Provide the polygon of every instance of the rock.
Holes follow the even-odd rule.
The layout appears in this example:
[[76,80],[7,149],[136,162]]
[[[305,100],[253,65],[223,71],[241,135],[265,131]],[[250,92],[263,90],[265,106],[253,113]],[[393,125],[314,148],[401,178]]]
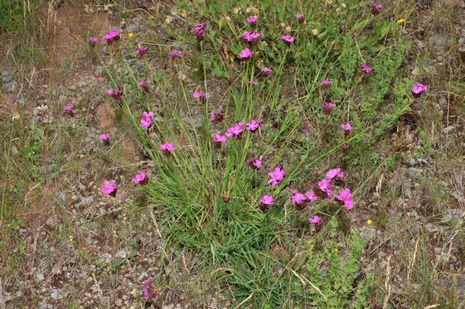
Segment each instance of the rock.
[[14,80],[3,85],[3,88],[6,93],[12,93],[17,91],[18,85]]
[[136,32],[140,30],[141,28],[141,24],[139,22],[135,21],[126,26],[126,31],[130,33],[131,32]]
[[13,81],[13,76],[12,72],[8,69],[7,69],[3,71],[0,77],[0,79],[3,83],[7,83]]
[[46,175],[50,174],[54,171],[55,165],[53,164],[48,164],[50,165],[45,165],[40,167],[40,170],[41,174],[45,174]]
[[94,201],[94,200],[93,196],[90,196],[82,198],[82,202],[81,200],[82,205],[87,206],[91,205]]
[[61,292],[61,290],[56,289],[52,291],[51,296],[54,300],[59,300],[63,298],[63,296]]
[[39,273],[38,272],[35,276],[35,280],[38,282],[40,282],[44,280],[45,278],[43,274]]
[[450,133],[455,130],[455,127],[453,126],[449,126],[447,127],[442,129],[442,133],[446,134]]
[[126,258],[127,254],[125,250],[122,250],[118,251],[115,255],[115,257],[118,257],[124,259]]

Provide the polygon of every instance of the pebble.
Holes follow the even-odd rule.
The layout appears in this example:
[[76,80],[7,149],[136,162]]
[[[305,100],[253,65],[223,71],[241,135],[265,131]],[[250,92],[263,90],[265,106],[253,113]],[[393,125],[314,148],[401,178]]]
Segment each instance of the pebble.
[[35,276],[35,280],[38,282],[40,282],[44,280],[45,278],[43,274],[41,273],[37,273]]
[[63,297],[63,296],[60,290],[55,289],[55,290],[52,291],[51,296],[53,299],[58,300],[62,299]]
[[124,259],[126,258],[127,254],[125,250],[122,250],[118,251],[115,255],[115,257],[118,257]]
[[442,129],[442,133],[446,134],[450,133],[455,130],[455,127],[453,126],[447,126],[447,127]]
[[12,93],[17,91],[18,87],[17,81],[16,83],[14,80],[3,85],[3,88],[6,93]]

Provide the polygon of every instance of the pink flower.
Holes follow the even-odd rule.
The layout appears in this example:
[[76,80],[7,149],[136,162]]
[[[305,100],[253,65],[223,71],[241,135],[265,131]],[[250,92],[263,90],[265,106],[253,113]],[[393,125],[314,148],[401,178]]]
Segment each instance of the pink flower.
[[192,33],[196,34],[197,40],[201,41],[202,40],[205,38],[208,27],[207,21],[204,21],[197,24],[191,29],[191,33]]
[[329,115],[333,112],[332,111],[336,105],[335,103],[331,102],[323,102],[322,105],[322,109],[324,114]]
[[75,105],[72,103],[68,103],[70,104],[65,105],[64,110],[67,113],[72,114],[73,110],[74,112]]
[[263,156],[261,156],[258,158],[247,159],[246,162],[252,169],[254,169],[258,170],[262,168],[262,162]]
[[119,88],[117,88],[113,89],[111,88],[106,90],[106,93],[118,102],[121,100],[123,94],[123,90]]
[[269,210],[269,209],[274,203],[273,197],[268,195],[264,195],[260,201],[259,200],[260,208],[264,214],[265,213]]
[[344,143],[341,147],[341,150],[343,154],[348,153],[349,149],[349,145],[345,144]]
[[426,91],[428,90],[428,86],[422,84],[417,82],[411,89],[412,94],[417,97],[421,95],[421,93]]
[[144,111],[140,121],[140,126],[147,129],[151,127],[153,120],[154,113],[152,112],[146,112]]
[[373,15],[375,16],[379,14],[380,12],[384,7],[384,5],[382,4],[373,4],[371,10]]
[[118,188],[118,185],[114,182],[105,182],[103,186],[101,188],[101,193],[104,195],[115,196]]
[[239,122],[233,127],[229,128],[225,134],[227,138],[233,137],[237,139],[240,139],[243,132],[243,128],[244,124],[245,123]]
[[120,31],[118,30],[112,30],[107,34],[102,37],[102,41],[106,41],[108,43],[106,44],[111,44],[116,41],[120,39]]
[[281,36],[281,38],[288,46],[295,41],[295,38],[292,36],[288,34],[285,34]]
[[330,201],[332,198],[332,190],[331,192],[332,187],[331,180],[327,179],[324,179],[318,182],[318,188],[320,192],[325,193]]
[[196,90],[193,94],[193,98],[198,101],[204,101],[206,99],[206,95],[205,92],[198,90]]
[[99,137],[102,142],[106,145],[108,145],[109,144],[110,136],[108,133],[102,133],[104,134],[100,134]]
[[320,218],[322,217],[316,216],[312,217],[311,216],[308,220],[310,224],[315,224],[315,225],[320,223],[322,219]]
[[243,60],[247,60],[251,59],[253,54],[250,50],[251,49],[247,48],[243,50],[239,53],[239,58]]
[[273,188],[277,186],[284,178],[285,176],[285,172],[283,168],[279,165],[275,167],[274,170],[268,173],[269,179],[267,183],[272,185]]
[[222,146],[220,145],[224,143],[228,140],[227,139],[225,135],[221,135],[217,134],[215,135],[213,140],[216,148],[218,148]]
[[305,19],[305,15],[302,13],[299,13],[295,14],[295,16],[300,23],[303,23]]
[[305,206],[305,202],[307,202],[307,197],[303,194],[298,191],[298,190],[292,189],[294,190],[290,190],[292,194],[290,197],[291,201],[294,205],[298,207],[298,209],[303,209]]
[[265,67],[261,69],[261,73],[264,75],[267,75],[271,73],[272,72],[274,71],[270,68],[266,67]]
[[353,128],[351,124],[349,123],[345,123],[347,124],[341,124],[341,127],[344,131],[344,136],[348,137],[347,136],[349,135]]
[[256,120],[252,119],[251,121],[246,123],[246,129],[251,132],[255,132],[261,125],[263,121],[261,120]]
[[148,49],[147,47],[141,46],[136,50],[136,55],[140,57],[140,58],[145,54],[147,53]]
[[306,197],[309,201],[314,202],[317,200],[317,196],[313,191],[309,191],[305,193],[305,194]]
[[90,46],[95,47],[95,46],[99,40],[97,37],[91,37],[89,40],[89,42]]
[[137,84],[137,86],[141,88],[144,92],[149,92],[148,86],[146,82],[144,81],[139,81]]
[[143,289],[144,299],[147,301],[145,302],[150,302],[155,295],[155,288],[153,284],[153,281],[151,277],[150,277],[146,279],[143,284]]
[[339,168],[333,168],[335,169],[330,169],[326,174],[326,179],[331,181],[332,180],[336,178],[341,180],[343,179],[345,175],[343,171]]
[[335,199],[343,203],[344,207],[349,210],[353,208],[353,203],[350,189],[347,188],[343,188],[338,195],[335,196]]
[[143,171],[142,171],[138,173],[133,177],[132,182],[135,184],[143,184],[147,183],[148,179],[148,175]]
[[366,74],[368,74],[372,72],[373,70],[374,69],[367,64],[362,64],[360,67],[361,71]]
[[170,143],[164,143],[166,144],[161,144],[159,148],[163,153],[164,155],[168,157],[176,150],[176,146]]
[[181,55],[184,53],[182,51],[174,49],[174,51],[173,49],[170,53],[170,55],[174,60],[174,58],[178,58],[182,56]]
[[253,46],[257,44],[258,42],[259,37],[260,39],[261,34],[257,32],[257,33],[245,31],[243,34],[243,38],[244,42],[248,43]]
[[320,85],[326,87],[324,86],[329,86],[333,84],[333,82],[327,79],[323,80],[321,83],[320,81]]
[[224,119],[224,115],[221,109],[217,111],[216,114],[213,112],[212,111],[209,115],[209,119],[213,122],[220,122]]
[[255,27],[256,24],[258,19],[257,16],[251,16],[246,19],[247,23],[248,23],[253,27]]

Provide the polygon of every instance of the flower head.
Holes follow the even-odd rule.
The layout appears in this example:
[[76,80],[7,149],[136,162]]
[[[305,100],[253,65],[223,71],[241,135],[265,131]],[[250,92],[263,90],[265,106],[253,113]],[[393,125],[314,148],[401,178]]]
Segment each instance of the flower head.
[[264,195],[260,201],[259,200],[260,208],[262,211],[262,212],[266,213],[269,209],[274,203],[273,197],[268,195]]
[[148,180],[148,176],[146,172],[142,171],[138,173],[133,177],[132,182],[135,184],[145,184]]
[[309,191],[305,193],[305,194],[306,197],[309,201],[314,202],[317,200],[317,196],[313,191]]
[[382,4],[373,4],[371,10],[372,14],[375,16],[379,14],[380,12],[384,7],[384,5]]
[[152,112],[146,112],[144,111],[141,118],[140,122],[140,126],[147,129],[151,127],[153,121],[154,113]]
[[266,75],[267,75],[273,72],[273,70],[271,68],[265,67],[261,69],[261,74]]
[[237,139],[240,139],[243,132],[243,128],[244,124],[243,122],[237,122],[236,125],[228,129],[226,133],[225,134],[227,138],[233,137]]
[[136,50],[136,55],[140,57],[141,57],[145,54],[147,53],[148,49],[147,47],[141,46]]
[[209,118],[212,122],[220,122],[224,119],[224,115],[222,110],[221,109],[216,112],[217,113],[211,112],[210,111]]
[[273,188],[277,186],[284,178],[285,176],[285,172],[283,168],[279,165],[273,169],[273,170],[268,173],[269,179],[267,183],[270,184]]
[[227,139],[228,138],[224,135],[216,134],[213,139],[216,149],[217,148],[221,147],[221,144],[226,143]]
[[321,217],[317,216],[313,216],[315,217],[310,217],[308,220],[310,224],[318,224],[322,221]]
[[404,25],[406,22],[405,18],[400,18],[397,20],[397,24],[402,25]]
[[292,194],[290,197],[292,203],[298,207],[299,209],[303,209],[305,206],[305,202],[307,202],[307,197],[302,193],[297,190],[293,189],[294,190],[290,190]]
[[110,135],[107,133],[102,133],[104,134],[100,134],[99,137],[102,142],[106,145],[108,145],[110,140]]
[[106,44],[111,44],[116,41],[120,39],[120,31],[116,29],[115,29],[106,34],[102,37],[102,41],[106,41],[108,43]]
[[326,174],[326,179],[331,181],[331,180],[335,179],[339,179],[341,180],[343,179],[345,175],[343,171],[339,168],[333,168],[335,169],[330,169]]
[[332,187],[331,180],[327,179],[322,179],[324,180],[319,181],[317,185],[318,185],[318,189],[321,193],[325,193],[330,201],[332,198],[332,190],[331,192]]
[[428,86],[422,84],[417,82],[412,88],[411,91],[414,96],[420,96],[422,92],[424,92],[428,90]]
[[344,207],[349,210],[353,208],[353,203],[350,189],[346,188],[343,188],[335,197],[336,200],[343,203]]
[[295,37],[292,36],[288,34],[285,34],[281,36],[281,39],[288,45],[289,45],[295,41]]
[[344,131],[344,136],[348,137],[347,136],[349,135],[353,128],[351,124],[349,123],[344,123],[346,124],[341,124],[341,127]]
[[205,92],[198,90],[196,90],[193,94],[193,98],[198,101],[204,101],[206,99],[206,95]]
[[335,103],[331,102],[323,102],[322,105],[322,109],[324,114],[329,115],[333,112],[332,111],[336,105]]
[[119,88],[111,88],[106,90],[106,93],[118,102],[121,100],[123,94],[123,90]]
[[153,281],[151,277],[150,277],[146,279],[143,284],[143,289],[144,299],[148,302],[150,302],[155,295],[156,290],[153,284]]
[[258,120],[252,119],[251,121],[246,123],[246,129],[251,132],[255,132],[261,125],[263,121],[264,120]]
[[101,193],[104,195],[115,196],[118,188],[118,185],[114,182],[105,182],[101,188]]
[[247,60],[251,59],[253,54],[250,50],[249,48],[245,48],[247,49],[243,49],[239,54],[239,58],[243,60]]
[[257,16],[250,16],[246,19],[247,23],[249,23],[252,27],[256,27],[255,26],[257,22],[258,18]]
[[75,107],[76,106],[72,103],[68,103],[70,104],[65,105],[64,110],[66,113],[70,113],[70,115],[73,111]]
[[305,20],[305,15],[302,13],[299,13],[295,14],[295,16],[300,23],[303,23]]
[[257,33],[245,31],[243,34],[243,38],[244,42],[245,42],[253,46],[257,44],[258,42],[259,37],[260,39],[261,34],[257,32]]
[[252,169],[260,170],[263,166],[262,162],[263,156],[258,157],[260,158],[255,158],[247,159],[246,162]]
[[332,85],[334,83],[330,80],[326,79],[321,82],[320,83],[321,87],[322,85],[323,87]]
[[361,71],[366,74],[368,74],[372,72],[373,70],[373,68],[367,64],[362,64],[360,67]]
[[191,33],[194,33],[199,41],[203,40],[205,38],[208,28],[208,26],[207,21],[204,21],[197,24],[191,29]]
[[89,44],[93,47],[96,45],[99,40],[98,37],[91,37],[89,40]]
[[137,84],[137,86],[141,88],[144,92],[149,92],[149,89],[147,83],[144,81],[139,81]]
[[127,33],[129,34],[127,35],[129,39],[133,39],[134,37],[134,33],[130,32],[131,33]]
[[164,143],[166,144],[161,144],[159,148],[163,153],[164,155],[168,157],[169,156],[175,151],[176,151],[176,146],[170,143]]
[[184,53],[182,51],[175,49],[170,52],[170,56],[174,59],[174,58],[178,58],[182,56],[181,55]]

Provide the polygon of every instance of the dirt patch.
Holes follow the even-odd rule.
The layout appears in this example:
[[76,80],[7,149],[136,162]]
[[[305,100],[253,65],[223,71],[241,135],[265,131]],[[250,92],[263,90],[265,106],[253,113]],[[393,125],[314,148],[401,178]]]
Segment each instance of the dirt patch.
[[107,128],[114,127],[114,126],[116,122],[115,112],[112,106],[108,103],[102,103],[97,106],[94,116],[95,125],[99,128]]

